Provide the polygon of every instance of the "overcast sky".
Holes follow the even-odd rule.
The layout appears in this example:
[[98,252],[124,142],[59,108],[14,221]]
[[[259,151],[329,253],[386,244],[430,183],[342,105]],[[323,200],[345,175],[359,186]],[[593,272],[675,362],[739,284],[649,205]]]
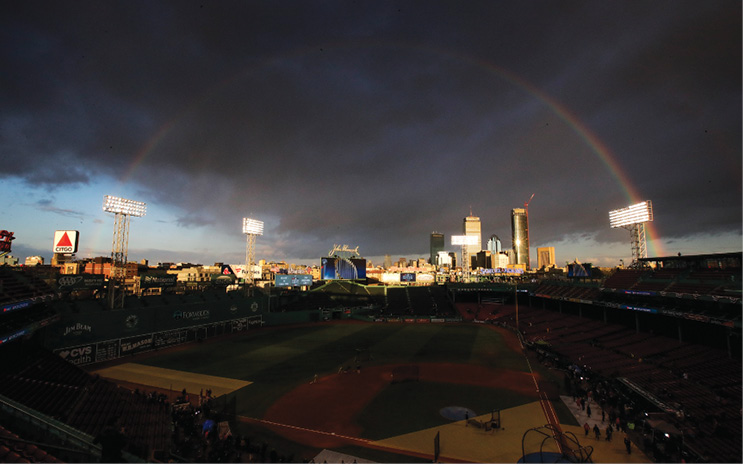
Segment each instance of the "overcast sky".
[[558,264],[575,260],[609,266],[632,260],[628,230],[609,228],[608,212],[640,200],[652,200],[656,217],[648,232],[649,256],[741,251],[741,1],[311,1],[27,1],[4,4],[0,29],[0,228],[15,232],[13,256],[51,255],[54,230],[80,230],[80,257],[110,256],[114,219],[100,208],[105,194],[147,202],[147,216],[131,220],[128,257],[133,260],[242,263],[245,259],[245,238],[240,229],[243,216],[263,220],[267,228],[256,244],[256,258],[316,264],[335,244],[347,244],[381,265],[381,256],[429,257],[429,233],[461,234],[463,218],[471,212],[482,219],[483,242],[494,233],[511,248],[510,212],[536,194],[529,207],[532,264],[536,266],[536,246],[555,246]]

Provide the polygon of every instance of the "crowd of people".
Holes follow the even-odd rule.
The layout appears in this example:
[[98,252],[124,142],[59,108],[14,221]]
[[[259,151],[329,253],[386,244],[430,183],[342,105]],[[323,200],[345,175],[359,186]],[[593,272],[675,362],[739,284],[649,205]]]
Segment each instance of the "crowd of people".
[[191,399],[184,391],[175,401],[172,408],[173,434],[169,461],[178,462],[293,462],[293,456],[285,456],[264,442],[253,439],[248,435],[233,434],[228,421],[229,414],[221,410],[211,396],[212,391],[208,390],[195,399]]
[[[600,415],[601,426],[597,423],[591,428],[587,421],[583,424],[584,436],[588,438],[592,431],[596,440],[612,441],[614,433],[620,433],[627,453],[631,455],[633,446],[638,446],[647,454],[653,457],[656,462],[684,462],[684,457],[679,440],[666,436],[656,440],[648,421],[646,409],[637,403],[642,399],[630,397],[616,380],[602,378],[575,364],[565,366],[564,388],[571,395],[577,406],[589,419],[593,414],[597,422]],[[590,409],[593,403],[595,410]]]

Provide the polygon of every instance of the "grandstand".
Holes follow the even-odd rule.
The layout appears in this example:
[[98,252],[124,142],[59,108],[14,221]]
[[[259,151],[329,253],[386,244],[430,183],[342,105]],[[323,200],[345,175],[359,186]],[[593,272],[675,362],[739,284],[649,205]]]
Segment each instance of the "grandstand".
[[[645,400],[647,411],[657,410],[666,413],[669,419],[683,432],[687,446],[701,462],[737,462],[741,449],[741,370],[740,359],[730,358],[726,351],[702,345],[685,343],[678,340],[648,333],[640,333],[619,324],[609,324],[564,313],[555,319],[555,312],[526,306],[519,306],[519,326],[525,342],[557,364],[575,364],[588,374],[621,381],[631,390],[632,395]],[[500,307],[492,321],[516,328],[515,306]]]
[[[59,422],[83,433],[91,449],[95,447],[95,439],[113,424],[127,429],[127,452],[145,459],[157,450],[167,449],[170,438],[170,413],[167,403],[160,401],[153,401],[142,395],[137,395],[110,382],[91,375],[31,342],[20,341],[3,347],[4,371],[0,381],[0,399],[13,401],[47,419],[52,424]],[[21,423],[24,419],[16,417],[15,421]],[[78,450],[78,454],[85,455],[85,450]]]
[[30,335],[39,328],[50,324],[59,319],[58,312],[48,303],[57,299],[58,294],[43,280],[31,273],[25,272],[19,268],[0,266],[0,306],[2,310],[0,314],[0,345],[16,338]]
[[[685,449],[694,460],[706,462],[738,462],[741,457],[741,309],[741,284],[740,253],[652,259],[654,267],[634,270],[617,270],[604,281],[587,284],[544,280],[534,285],[519,304],[518,327],[525,342],[555,363],[572,364],[593,375],[619,382],[650,411],[654,410],[666,414],[665,419],[683,431]],[[516,328],[516,306],[499,307],[496,314],[489,316],[493,322]]]

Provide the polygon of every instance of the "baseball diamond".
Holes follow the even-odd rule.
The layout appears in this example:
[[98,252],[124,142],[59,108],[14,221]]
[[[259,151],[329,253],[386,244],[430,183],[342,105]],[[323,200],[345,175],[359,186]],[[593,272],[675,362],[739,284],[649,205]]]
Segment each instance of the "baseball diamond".
[[[142,386],[182,390],[196,396],[207,387],[234,416],[234,428],[262,429],[273,438],[276,449],[294,450],[295,459],[310,460],[324,448],[381,461],[407,461],[430,460],[434,453],[433,438],[440,435],[440,460],[454,462],[517,462],[522,456],[522,438],[527,430],[548,424],[537,388],[553,388],[556,381],[544,377],[545,371],[533,371],[514,334],[498,326],[455,323],[443,324],[366,323],[344,321],[258,330],[243,335],[142,356],[126,363],[95,370],[102,376]],[[621,444],[592,444],[605,462],[624,462],[630,459],[647,462],[640,452],[632,456],[621,455]],[[582,430],[559,398],[553,405],[558,409],[563,428]],[[441,414],[442,409],[453,405],[476,412],[481,415],[454,420]],[[489,426],[493,410],[499,410],[501,420],[498,429]],[[396,382],[394,373],[409,373],[410,381]],[[361,346],[370,355],[361,362],[357,356]],[[538,452],[539,442],[525,444]],[[547,447],[557,452],[554,442]]]

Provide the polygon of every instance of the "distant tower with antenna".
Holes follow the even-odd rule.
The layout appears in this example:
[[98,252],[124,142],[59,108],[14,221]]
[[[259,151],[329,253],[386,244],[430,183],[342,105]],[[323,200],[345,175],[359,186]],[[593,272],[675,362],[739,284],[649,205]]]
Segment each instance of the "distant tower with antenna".
[[[462,258],[467,260],[466,267],[469,268],[469,263],[471,262],[472,256],[476,256],[478,252],[480,252],[482,248],[481,227],[481,223],[480,218],[473,215],[471,206],[469,216],[465,217],[463,223],[463,235],[472,237],[465,247],[464,251],[466,256]],[[462,263],[464,267],[466,263]]]

